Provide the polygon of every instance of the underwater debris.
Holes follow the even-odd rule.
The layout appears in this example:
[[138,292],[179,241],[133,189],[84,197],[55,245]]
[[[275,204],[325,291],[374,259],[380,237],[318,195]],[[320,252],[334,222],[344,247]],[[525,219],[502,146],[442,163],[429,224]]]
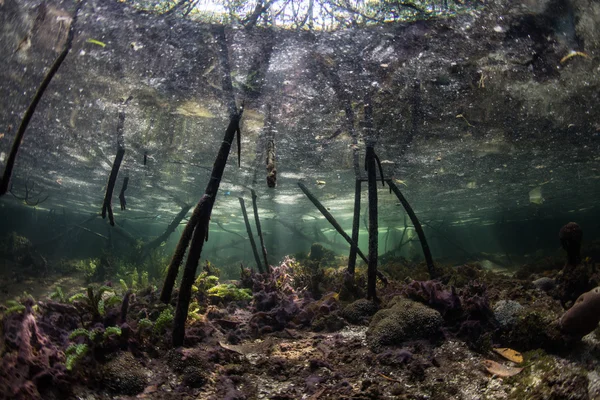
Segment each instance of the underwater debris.
[[[468,127],[473,127],[475,126],[471,124],[463,114],[460,114],[456,115],[456,117],[458,120],[459,118],[463,119],[466,123]],[[437,160],[439,161],[442,159],[440,158]]]
[[126,205],[125,192],[128,186],[129,177],[125,177],[123,183],[119,196],[121,210],[126,210]]
[[501,378],[505,378],[513,376],[521,372],[523,368],[509,366],[501,364],[492,360],[483,360],[482,364],[489,373],[496,376]]
[[579,51],[571,51],[571,52],[562,58],[561,57],[560,63],[562,64],[574,57],[582,57],[587,59],[591,59],[591,58],[587,53]]
[[85,1],[80,1],[76,5],[69,29],[67,38],[64,49],[54,62],[41,83],[34,96],[24,115],[18,130],[14,138],[10,153],[6,161],[4,172],[0,181],[0,196],[4,195],[8,191],[10,178],[11,178],[18,151],[29,123],[44,93],[51,81],[70,51],[75,33],[75,27],[79,11]]
[[506,359],[516,363],[519,364],[523,362],[523,358],[522,354],[512,349],[508,348],[493,348],[492,350]]

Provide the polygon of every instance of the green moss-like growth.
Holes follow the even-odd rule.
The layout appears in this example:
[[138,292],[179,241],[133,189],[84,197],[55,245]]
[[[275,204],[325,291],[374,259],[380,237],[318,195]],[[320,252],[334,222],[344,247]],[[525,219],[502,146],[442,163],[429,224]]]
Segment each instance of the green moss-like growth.
[[172,312],[172,308],[170,307],[161,312],[161,313],[157,319],[154,324],[154,328],[153,330],[154,334],[162,334],[168,327],[172,326],[174,316]]
[[56,300],[60,302],[66,302],[66,297],[64,293],[61,288],[62,287],[57,286],[54,290],[50,295],[49,298],[53,300]]
[[193,292],[206,293],[210,289],[217,285],[218,285],[219,280],[218,276],[210,275],[206,272],[201,272],[198,276],[195,281],[193,287]]
[[144,329],[149,328],[153,326],[153,322],[150,320],[146,318],[143,318],[138,321],[138,328]]
[[18,305],[13,305],[9,307],[4,311],[4,315],[9,315],[15,313],[20,313],[24,312],[26,308],[25,306],[21,304],[16,304]]
[[233,301],[252,300],[252,293],[250,289],[241,289],[232,284],[219,284],[214,286],[207,290],[207,294],[211,296],[217,297],[225,302]]
[[129,286],[128,285],[125,281],[124,279],[119,279],[119,282],[123,291],[123,292],[127,292],[129,290]]
[[68,371],[72,370],[76,364],[78,364],[85,356],[88,352],[89,348],[87,344],[72,344],[67,348],[65,352],[66,358],[65,366]]
[[121,329],[121,328],[114,326],[110,326],[105,329],[104,336],[105,339],[112,335],[120,336],[122,332]]
[[[108,302],[110,304],[114,304],[118,302],[119,298],[117,296],[117,300],[114,299],[116,296],[113,289],[107,286],[101,286],[94,292],[94,287],[89,286],[87,290],[87,295],[82,293],[77,294],[69,298],[69,301],[74,303],[76,307],[84,310],[92,314],[92,320],[99,320],[105,313],[105,308]],[[107,292],[112,292],[112,295],[108,296],[103,295]]]
[[70,333],[69,338],[69,340],[74,340],[77,338],[81,337],[90,338],[90,331],[89,331],[86,329],[82,328],[78,328]]
[[75,267],[76,270],[83,273],[87,282],[91,282],[96,273],[97,268],[100,263],[100,259],[87,259],[85,260],[80,260],[76,262]]
[[566,399],[581,400],[588,399],[588,380],[587,373],[584,369],[566,361],[546,354],[542,349],[523,353],[525,369],[520,373],[510,378],[506,381],[514,387],[508,398],[512,400],[529,399],[533,400],[552,399]]
[[443,323],[443,319],[439,312],[424,305],[398,296],[393,299],[390,303],[390,308],[381,310],[374,315],[367,333],[367,341],[372,351],[379,352],[386,346],[400,345],[404,342],[409,340],[430,339],[437,336]]

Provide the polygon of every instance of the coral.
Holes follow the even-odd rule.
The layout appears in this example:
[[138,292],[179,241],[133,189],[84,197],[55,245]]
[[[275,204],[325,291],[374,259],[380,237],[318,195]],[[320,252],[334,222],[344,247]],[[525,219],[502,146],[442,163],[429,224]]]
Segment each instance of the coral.
[[310,252],[308,256],[309,259],[315,261],[320,261],[324,258],[327,253],[327,250],[322,244],[318,243],[313,243],[311,246]]
[[493,309],[494,315],[500,326],[506,328],[514,325],[518,320],[519,313],[525,308],[522,305],[515,301],[511,300],[499,300],[495,305]]
[[578,224],[573,222],[569,222],[560,229],[559,233],[559,237],[562,247],[567,253],[567,264],[574,266],[581,262],[580,251],[583,233]]
[[128,395],[135,395],[143,391],[148,383],[147,375],[142,366],[130,353],[118,353],[115,358],[102,367],[99,379],[103,385],[107,387],[114,393]]
[[389,308],[378,311],[373,317],[367,333],[367,342],[372,351],[377,352],[381,352],[385,346],[401,345],[405,341],[436,338],[443,323],[443,319],[439,312],[420,303],[397,296],[390,303]]
[[548,292],[554,289],[556,285],[555,280],[549,277],[542,277],[538,279],[537,279],[532,282],[535,288],[541,290],[545,292]]
[[351,323],[356,324],[363,324],[368,321],[368,319],[378,311],[378,308],[377,304],[370,300],[364,299],[359,299],[343,308],[341,311],[341,316]]
[[564,313],[560,320],[560,326],[562,331],[572,336],[581,337],[593,331],[597,327],[600,320],[600,286],[579,296],[574,305]]

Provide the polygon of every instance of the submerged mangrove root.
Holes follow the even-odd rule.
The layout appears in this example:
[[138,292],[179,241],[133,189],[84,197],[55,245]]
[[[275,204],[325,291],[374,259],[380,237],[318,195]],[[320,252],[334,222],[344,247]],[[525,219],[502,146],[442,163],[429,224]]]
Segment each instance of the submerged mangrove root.
[[367,299],[377,300],[376,293],[376,285],[378,254],[378,224],[377,191],[376,168],[376,157],[373,146],[367,146],[366,153],[366,164],[368,179],[368,195],[369,217],[369,251],[367,293]]
[[242,197],[238,197],[239,200],[244,220],[248,236],[258,269],[261,274],[264,272],[256,246],[255,240],[254,240],[246,209],[244,200]]
[[[358,243],[359,238],[361,197],[361,182],[358,178],[355,181],[354,216],[353,214],[352,236],[352,240],[354,243]],[[348,273],[352,278],[355,274],[356,258],[357,252],[355,247],[351,247],[348,264]]]
[[169,265],[161,293],[160,299],[164,304],[169,304],[178,272],[193,233],[198,223],[200,216],[200,207],[202,198],[195,208],[183,231],[172,258]]
[[0,180],[0,196],[4,195],[8,191],[10,178],[11,178],[18,151],[29,123],[45,91],[56,73],[66,58],[72,46],[75,31],[75,27],[79,11],[85,1],[81,0],[77,5],[75,9],[64,48],[51,67],[40,85],[24,115],[20,125],[13,141],[12,147],[7,159],[5,169],[2,177]]
[[263,257],[265,264],[266,273],[270,273],[270,267],[267,256],[267,252],[265,244],[260,221],[258,213],[257,202],[256,203],[257,196],[254,190],[251,189],[252,198],[255,221],[257,229],[257,233],[260,240]]
[[112,196],[120,167],[123,158],[125,153],[125,149],[119,145],[109,178],[106,191],[101,214],[103,219],[106,218],[107,211],[109,216],[110,225],[114,227],[114,218],[112,210]]
[[125,192],[128,186],[129,177],[125,177],[123,183],[119,196],[121,210],[126,210],[126,205]]
[[394,192],[401,203],[405,209],[412,223],[419,238],[422,248],[428,269],[431,278],[433,279],[436,275],[435,267],[429,246],[427,241],[422,227],[419,221],[412,208],[408,202],[404,197],[399,189],[391,179],[386,180],[391,192]]
[[276,186],[277,174],[275,163],[275,145],[273,140],[269,140],[267,147],[267,156],[266,160],[267,168],[267,183],[268,187],[273,188]]
[[194,282],[197,268],[205,239],[207,234],[211,213],[227,161],[235,134],[240,131],[239,124],[243,112],[243,108],[238,112],[232,114],[231,119],[215,161],[210,179],[203,196],[198,203],[183,233],[172,260],[161,296],[162,301],[168,303],[181,261],[191,237],[191,241],[180,287],[175,315],[172,342],[175,347],[183,345],[185,334],[185,323],[187,319],[189,304],[191,297],[192,286]]
[[183,205],[181,210],[175,217],[169,225],[163,234],[162,234],[145,245],[144,248],[143,257],[147,256],[151,251],[158,247],[169,238],[169,237],[175,230],[188,213],[192,205]]
[[[34,188],[35,186],[35,182],[31,180],[31,187],[29,184],[30,180],[28,179],[25,184],[25,192],[24,196],[18,196],[13,190],[13,184],[11,181],[9,192],[17,199],[21,201],[25,204],[29,206],[36,206],[44,202],[48,199],[49,195],[46,195],[42,200],[41,195],[43,193],[33,193]],[[37,200],[32,200],[37,196]]]
[[298,181],[298,185],[304,193],[311,201],[328,221],[344,239],[348,242],[350,246],[355,248],[360,257],[368,264],[368,260],[362,252],[357,245],[344,231],[335,219],[310,191],[306,187],[303,183],[299,182]]

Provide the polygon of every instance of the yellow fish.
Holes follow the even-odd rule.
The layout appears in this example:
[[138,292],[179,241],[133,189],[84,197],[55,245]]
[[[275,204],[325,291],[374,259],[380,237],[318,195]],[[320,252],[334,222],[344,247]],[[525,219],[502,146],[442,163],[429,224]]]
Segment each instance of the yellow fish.
[[106,45],[105,43],[94,39],[88,38],[86,42],[89,43],[97,45],[103,47],[103,48],[107,46]]
[[396,179],[394,179],[395,183],[403,185],[407,187],[408,187],[408,186],[404,180]]
[[316,184],[319,185],[325,185],[326,183],[325,181],[321,180],[316,180]]

